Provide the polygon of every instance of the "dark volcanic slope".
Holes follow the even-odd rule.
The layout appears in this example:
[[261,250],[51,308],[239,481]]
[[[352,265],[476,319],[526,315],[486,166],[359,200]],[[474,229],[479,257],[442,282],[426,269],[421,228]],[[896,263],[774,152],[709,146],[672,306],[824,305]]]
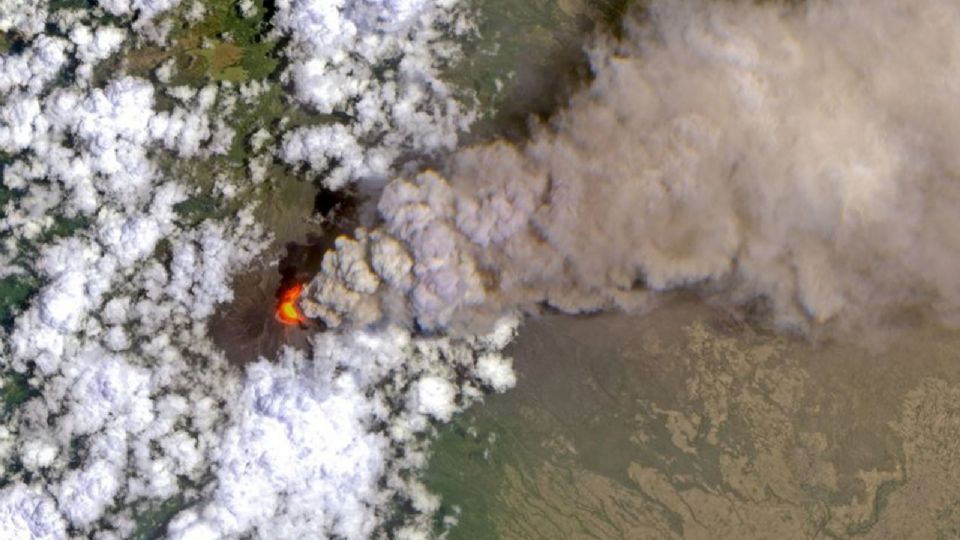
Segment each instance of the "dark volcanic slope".
[[233,289],[235,296],[233,301],[223,306],[218,314],[211,319],[210,330],[213,340],[225,353],[230,362],[240,366],[255,361],[260,357],[273,358],[281,346],[285,344],[305,349],[310,329],[285,325],[276,320],[277,291],[280,285],[280,274],[273,268],[246,274],[236,279]]

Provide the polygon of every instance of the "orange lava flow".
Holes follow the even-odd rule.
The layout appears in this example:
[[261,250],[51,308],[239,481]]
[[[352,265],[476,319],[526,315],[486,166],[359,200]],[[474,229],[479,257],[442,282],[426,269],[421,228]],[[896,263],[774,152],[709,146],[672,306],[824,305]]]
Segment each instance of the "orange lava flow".
[[284,324],[291,325],[300,324],[306,320],[301,313],[296,303],[302,291],[302,284],[296,283],[281,292],[280,300],[277,306],[276,314],[277,319]]

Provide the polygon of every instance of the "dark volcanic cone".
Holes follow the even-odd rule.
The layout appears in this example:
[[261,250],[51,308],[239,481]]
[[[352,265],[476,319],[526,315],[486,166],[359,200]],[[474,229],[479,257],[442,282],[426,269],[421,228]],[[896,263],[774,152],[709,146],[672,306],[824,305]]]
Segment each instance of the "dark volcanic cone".
[[261,357],[272,360],[283,344],[306,349],[308,336],[317,329],[310,325],[300,326],[283,324],[276,318],[277,294],[282,280],[277,270],[271,268],[239,276],[234,283],[234,300],[225,306],[211,319],[210,328],[212,339],[225,353],[232,364],[243,365],[256,361]]

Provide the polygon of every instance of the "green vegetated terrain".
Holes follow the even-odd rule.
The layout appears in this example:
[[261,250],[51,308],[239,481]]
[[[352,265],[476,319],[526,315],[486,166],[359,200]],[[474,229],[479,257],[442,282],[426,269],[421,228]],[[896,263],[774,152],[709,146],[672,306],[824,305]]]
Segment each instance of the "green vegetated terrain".
[[[254,0],[254,16],[243,17],[236,0],[204,1],[205,13],[201,21],[191,22],[186,16],[192,4],[183,2],[171,16],[174,23],[167,46],[158,46],[148,43],[127,53],[119,62],[131,74],[152,78],[159,87],[184,85],[195,88],[226,82],[235,84],[254,83],[266,85],[266,90],[259,94],[252,103],[240,102],[225,118],[229,127],[234,130],[234,138],[226,155],[192,159],[160,158],[169,174],[185,180],[195,191],[191,198],[177,206],[177,210],[187,226],[206,219],[227,217],[253,202],[258,204],[258,217],[268,231],[278,233],[284,228],[273,220],[285,221],[289,215],[302,223],[309,218],[313,208],[300,203],[312,200],[313,187],[308,181],[295,175],[289,168],[268,159],[268,181],[252,189],[242,189],[237,197],[226,199],[213,191],[217,181],[225,181],[244,188],[250,188],[249,163],[254,154],[250,142],[252,135],[262,129],[276,136],[280,133],[279,125],[283,121],[287,129],[323,121],[323,117],[305,110],[289,99],[279,80],[282,63],[280,44],[268,35],[271,29],[269,9],[262,0]],[[156,71],[167,63],[173,63],[171,80],[164,84],[156,80]],[[310,194],[305,197],[288,197],[290,190]],[[170,98],[160,95],[160,106],[169,105]],[[275,212],[278,206],[285,207],[284,212]]]
[[149,76],[166,61],[173,59],[175,70],[169,85],[195,85],[216,81],[239,82],[264,79],[275,73],[280,64],[280,59],[277,41],[266,36],[270,29],[269,13],[263,0],[253,0],[254,12],[249,18],[242,15],[237,0],[210,0],[203,2],[204,15],[200,21],[190,21],[187,15],[192,8],[192,2],[182,2],[169,17],[174,23],[169,37],[170,45],[164,46],[147,45],[132,51],[122,59],[131,73]]
[[777,336],[693,304],[682,303],[660,310],[655,317],[605,316],[575,319],[551,316],[526,324],[512,349],[520,379],[516,389],[471,410],[442,430],[427,476],[428,485],[444,496],[444,515],[459,518],[449,538],[555,539],[560,538],[956,538],[960,527],[960,333],[931,326],[909,329],[880,351],[831,344],[816,345]]
[[593,32],[617,33],[624,14],[640,2],[627,0],[475,0],[471,4],[476,10],[477,32],[463,40],[463,61],[449,67],[444,77],[460,87],[471,90],[484,115],[467,138],[468,142],[497,137],[521,140],[527,132],[526,125],[531,118],[547,118],[564,103],[571,90],[580,86],[589,76],[589,66],[583,49]]

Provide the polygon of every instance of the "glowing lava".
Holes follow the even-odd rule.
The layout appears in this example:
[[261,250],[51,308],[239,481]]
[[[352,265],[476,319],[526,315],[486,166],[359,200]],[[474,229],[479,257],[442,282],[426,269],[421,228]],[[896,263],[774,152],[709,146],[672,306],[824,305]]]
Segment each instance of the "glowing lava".
[[280,299],[276,311],[276,316],[278,320],[284,324],[291,325],[296,325],[306,321],[301,313],[296,303],[302,291],[302,284],[296,283],[281,292]]

